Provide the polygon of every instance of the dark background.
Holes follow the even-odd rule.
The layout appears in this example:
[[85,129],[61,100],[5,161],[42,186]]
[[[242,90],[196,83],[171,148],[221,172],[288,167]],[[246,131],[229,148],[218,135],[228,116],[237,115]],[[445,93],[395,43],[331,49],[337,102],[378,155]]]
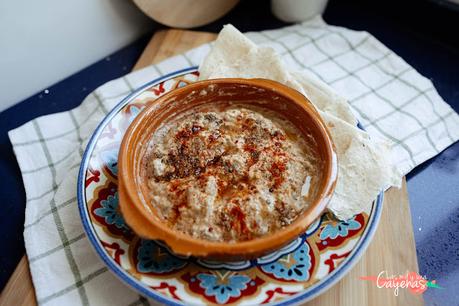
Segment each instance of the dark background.
[[[459,112],[459,10],[457,6],[441,0],[369,1],[330,1],[324,14],[324,20],[330,24],[369,32],[404,59],[423,75],[431,79],[440,94],[455,110]],[[48,88],[49,93],[41,92],[0,113],[0,230],[2,244],[0,256],[0,290],[4,286],[24,252],[23,237],[25,194],[20,172],[7,135],[7,131],[41,115],[67,110],[79,105],[86,95],[105,82],[123,75],[130,71],[154,32],[165,27],[154,22],[150,33],[134,43],[60,82]],[[425,294],[426,305],[458,305],[459,260],[459,145],[458,142],[438,156],[418,167],[408,175],[408,185],[414,231],[421,274],[427,276],[429,280],[435,279],[444,289],[428,289]],[[243,32],[277,28],[288,24],[276,19],[270,12],[269,0],[242,0],[228,15],[213,23],[196,30],[218,32],[224,24],[231,23]],[[406,271],[389,271],[395,273],[402,273]]]

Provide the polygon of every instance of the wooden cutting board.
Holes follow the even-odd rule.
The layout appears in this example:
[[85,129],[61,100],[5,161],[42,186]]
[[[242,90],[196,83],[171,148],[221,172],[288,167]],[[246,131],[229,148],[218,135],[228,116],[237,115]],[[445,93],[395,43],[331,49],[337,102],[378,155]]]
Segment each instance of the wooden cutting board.
[[[420,305],[424,304],[422,296],[410,294],[406,289],[401,289],[396,297],[392,289],[379,289],[372,282],[359,280],[360,276],[378,275],[382,271],[387,271],[389,275],[403,274],[407,271],[418,271],[418,267],[406,184],[405,180],[400,190],[392,188],[385,193],[384,206],[380,223],[373,240],[362,258],[348,274],[332,288],[320,296],[304,305],[315,306],[335,305],[350,306],[368,305],[377,306]],[[133,70],[141,68],[215,39],[216,34],[179,30],[166,30],[155,33]],[[37,305],[32,282],[30,276],[27,258],[24,255],[0,296],[0,306],[13,305],[19,306],[26,305]]]

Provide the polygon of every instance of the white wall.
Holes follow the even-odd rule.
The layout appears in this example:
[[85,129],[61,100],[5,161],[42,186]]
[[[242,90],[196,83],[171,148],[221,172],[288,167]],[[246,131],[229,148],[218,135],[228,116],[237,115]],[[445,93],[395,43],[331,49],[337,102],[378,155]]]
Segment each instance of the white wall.
[[151,27],[151,22],[134,6],[130,0],[0,0],[0,111],[38,92],[123,47],[138,38]]

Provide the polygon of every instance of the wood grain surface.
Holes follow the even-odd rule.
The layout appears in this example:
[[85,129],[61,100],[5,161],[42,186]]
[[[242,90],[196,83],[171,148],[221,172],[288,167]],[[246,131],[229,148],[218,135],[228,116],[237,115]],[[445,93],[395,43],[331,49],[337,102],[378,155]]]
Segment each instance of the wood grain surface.
[[[360,280],[360,276],[378,275],[382,271],[386,271],[390,275],[403,274],[407,271],[418,271],[418,267],[406,184],[405,180],[401,189],[390,188],[385,194],[384,206],[380,223],[375,235],[365,254],[347,275],[334,286],[323,294],[304,305],[315,306],[335,305],[350,306],[370,305],[375,306],[398,306],[411,305],[416,306],[424,304],[422,296],[409,293],[406,289],[399,290],[399,294],[395,297],[393,289],[379,289],[372,282]],[[180,30],[165,30],[155,34],[136,64],[133,70],[141,68],[215,39],[215,34]],[[34,290],[31,280],[26,256],[24,256],[0,296],[0,306],[13,305],[17,306],[36,305]]]

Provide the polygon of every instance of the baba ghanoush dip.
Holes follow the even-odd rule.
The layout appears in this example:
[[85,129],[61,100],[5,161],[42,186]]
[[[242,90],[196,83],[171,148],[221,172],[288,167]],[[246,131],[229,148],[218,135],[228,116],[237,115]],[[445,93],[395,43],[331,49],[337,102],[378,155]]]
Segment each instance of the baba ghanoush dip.
[[321,170],[321,163],[315,142],[312,137],[306,137],[288,120],[274,112],[248,105],[228,105],[195,108],[180,115],[158,128],[152,136],[142,162],[150,197],[151,204],[156,210],[160,218],[172,228],[195,238],[218,242],[235,242],[249,240],[272,233],[292,223],[308,206],[316,191],[314,187]]

